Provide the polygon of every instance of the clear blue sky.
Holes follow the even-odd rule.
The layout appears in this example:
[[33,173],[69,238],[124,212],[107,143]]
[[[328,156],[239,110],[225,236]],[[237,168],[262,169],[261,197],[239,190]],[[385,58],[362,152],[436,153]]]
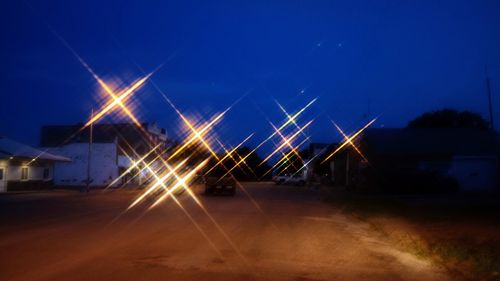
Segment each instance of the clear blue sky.
[[[302,121],[317,117],[309,132],[315,142],[332,142],[340,137],[327,118],[331,118],[350,131],[363,124],[370,117],[381,115],[375,126],[400,127],[423,112],[448,107],[475,111],[488,118],[484,68],[489,65],[497,127],[500,124],[500,1],[277,1],[62,1],[24,1],[3,1],[0,5],[0,26],[2,37],[0,48],[0,79],[1,111],[0,134],[31,144],[38,144],[39,127],[45,124],[71,124],[85,121],[91,108],[97,106],[98,86],[89,74],[50,29],[47,23],[100,75],[109,80],[118,79],[130,81],[151,70],[164,62],[163,66],[153,77],[154,82],[186,113],[206,116],[222,110],[246,93],[245,97],[231,110],[218,129],[225,140],[234,144],[252,132],[256,132],[254,143],[266,137],[272,130],[264,116],[279,124],[283,117],[273,99],[279,100],[291,112],[318,96],[318,102],[307,111]],[[144,121],[156,121],[174,135],[181,123],[153,86],[149,83],[133,97],[138,105],[137,112]]]

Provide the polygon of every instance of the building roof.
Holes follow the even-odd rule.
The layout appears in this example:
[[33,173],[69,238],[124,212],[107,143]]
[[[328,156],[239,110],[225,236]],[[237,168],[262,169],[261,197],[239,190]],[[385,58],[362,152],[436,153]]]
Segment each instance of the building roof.
[[490,131],[477,129],[455,128],[412,128],[396,129],[374,128],[365,130],[362,138],[362,142],[370,152],[382,154],[419,155],[474,155],[495,154],[500,153],[500,139],[497,133]]
[[15,141],[4,137],[0,137],[0,158],[4,158],[3,159],[12,157],[17,158],[35,159],[54,161],[71,161],[70,159],[65,157],[49,153],[38,149]]
[[[55,147],[69,143],[84,143],[89,141],[90,137],[90,131],[89,127],[82,129],[83,125],[81,123],[76,125],[55,125],[45,126],[41,127],[40,144],[43,147]],[[132,144],[139,141],[140,142],[144,141],[144,136],[142,132],[135,124],[129,123],[117,123],[111,124],[106,123],[102,124],[95,124],[93,127],[93,133],[92,138],[93,142],[106,143],[114,142],[118,140],[123,139]],[[143,126],[151,136],[156,135],[159,137],[159,141],[166,141],[166,133],[165,129],[157,128],[157,130],[150,130],[151,124],[144,123]]]

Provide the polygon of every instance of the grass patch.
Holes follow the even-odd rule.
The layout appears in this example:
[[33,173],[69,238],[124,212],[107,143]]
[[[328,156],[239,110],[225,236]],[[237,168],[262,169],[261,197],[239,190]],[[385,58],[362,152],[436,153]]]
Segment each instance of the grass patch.
[[[436,242],[431,245],[432,253],[436,256],[440,258],[445,262],[452,265],[455,270],[458,270],[469,279],[474,280],[500,280],[499,271],[500,273],[500,243],[491,241],[484,243],[478,243],[471,241],[469,241],[462,239],[454,241],[442,241]],[[467,268],[471,270],[463,270]]]
[[[500,209],[497,204],[489,204],[499,198],[485,197],[486,202],[479,198],[452,198],[448,201],[445,197],[437,199],[433,197],[428,200],[423,196],[413,198],[374,194],[370,195],[347,192],[336,192],[326,197],[329,202],[349,214],[370,224],[373,229],[384,236],[398,248],[420,258],[429,260],[444,267],[450,272],[467,280],[500,280],[500,234],[490,233],[487,238],[481,237],[473,237],[466,223],[471,222],[471,230],[481,232],[481,228],[485,228],[483,233],[491,230],[491,226],[500,225]],[[458,225],[463,226],[465,229],[455,229]],[[404,222],[401,228],[396,222]]]

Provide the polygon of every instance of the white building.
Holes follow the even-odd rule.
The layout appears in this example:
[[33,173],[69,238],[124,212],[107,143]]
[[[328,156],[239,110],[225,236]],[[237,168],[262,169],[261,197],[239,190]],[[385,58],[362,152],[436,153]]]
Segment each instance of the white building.
[[[126,183],[141,184],[143,179],[143,175],[137,175],[138,170],[134,169],[117,181],[118,177],[133,165],[133,161],[138,159],[153,147],[157,147],[160,154],[167,145],[167,137],[165,129],[157,128],[156,124],[143,124],[143,130],[132,124],[98,124],[93,127],[92,143],[89,147],[89,129],[81,130],[81,126],[46,126],[42,128],[41,142],[50,152],[64,156],[72,160],[71,162],[61,163],[56,163],[54,170],[54,184],[58,186],[85,186],[89,177],[91,186],[96,187],[119,186]],[[90,147],[90,165],[88,164]],[[157,155],[151,154],[152,158]]]
[[120,166],[117,146],[116,141],[111,143],[92,143],[91,148],[90,165],[88,165],[89,153],[89,143],[72,143],[55,148],[52,148],[48,151],[70,158],[72,162],[62,162],[54,164],[54,184],[58,186],[81,186],[86,185],[87,179],[87,169],[90,169],[90,186],[108,186],[114,179],[118,177],[120,168],[126,168]]
[[13,191],[23,189],[40,189],[52,186],[53,180],[53,169],[55,163],[62,163],[70,161],[70,159],[40,150],[17,142],[4,137],[0,137],[0,192]]

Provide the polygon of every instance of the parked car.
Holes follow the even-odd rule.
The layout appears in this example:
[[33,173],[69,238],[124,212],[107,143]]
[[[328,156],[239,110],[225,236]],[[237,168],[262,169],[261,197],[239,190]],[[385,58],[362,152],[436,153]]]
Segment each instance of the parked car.
[[305,185],[306,181],[306,174],[304,173],[299,173],[295,174],[289,174],[274,176],[272,180],[278,185],[285,184]]
[[217,194],[227,194],[233,196],[235,195],[236,191],[236,183],[235,179],[231,176],[227,176],[220,178],[221,177],[210,176],[206,176],[205,178],[204,176],[205,189],[205,193],[206,195]]

